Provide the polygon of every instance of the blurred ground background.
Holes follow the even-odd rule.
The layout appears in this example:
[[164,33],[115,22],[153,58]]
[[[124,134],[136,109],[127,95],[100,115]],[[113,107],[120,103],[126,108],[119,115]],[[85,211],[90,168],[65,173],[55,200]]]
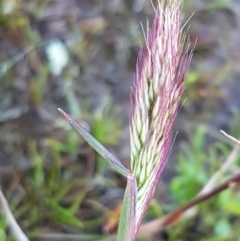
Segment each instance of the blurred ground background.
[[[0,183],[14,214],[20,225],[32,240],[107,240],[108,234],[115,232],[119,209],[125,185],[125,179],[111,172],[103,159],[96,154],[63,120],[56,108],[61,107],[79,121],[102,143],[122,160],[125,165],[129,166],[129,133],[128,129],[129,95],[139,48],[145,43],[140,22],[146,27],[146,19],[152,21],[154,14],[153,8],[148,0],[41,0],[0,0]],[[185,21],[195,12],[188,22],[191,26],[189,32],[192,42],[197,42],[191,67],[186,83],[182,105],[175,126],[175,132],[178,131],[171,157],[163,174],[161,183],[146,218],[150,220],[159,217],[191,199],[201,188],[226,159],[231,151],[231,146],[217,131],[222,128],[238,138],[240,133],[240,2],[236,0],[207,1],[185,0],[183,9]],[[230,191],[201,206],[199,214],[194,218],[145,240],[212,240],[240,240],[240,198],[237,192]],[[4,220],[0,217],[0,240],[12,240]],[[235,173],[240,168],[238,159],[227,175]]]

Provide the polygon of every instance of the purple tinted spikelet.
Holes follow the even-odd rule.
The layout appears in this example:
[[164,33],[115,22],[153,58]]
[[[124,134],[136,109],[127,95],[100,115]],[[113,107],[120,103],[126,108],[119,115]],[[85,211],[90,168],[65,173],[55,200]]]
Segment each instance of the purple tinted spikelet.
[[171,137],[173,124],[177,114],[182,93],[185,79],[189,66],[192,53],[188,54],[189,41],[182,32],[181,26],[182,22],[181,7],[181,0],[172,0],[168,1],[158,2],[154,21],[151,30],[148,31],[146,38],[146,47],[141,50],[138,57],[136,72],[131,94],[131,108],[130,127],[131,149],[131,171],[136,178],[138,191],[137,192],[136,217],[136,227],[138,228],[150,201],[155,191],[161,173],[168,159],[172,142]]

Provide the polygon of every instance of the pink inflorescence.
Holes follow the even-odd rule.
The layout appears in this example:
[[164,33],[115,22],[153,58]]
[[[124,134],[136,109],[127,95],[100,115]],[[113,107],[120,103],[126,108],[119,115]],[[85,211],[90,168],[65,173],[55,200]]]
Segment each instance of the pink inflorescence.
[[192,54],[188,52],[189,42],[182,33],[181,24],[182,24],[181,5],[181,1],[177,0],[173,0],[162,3],[158,2],[156,14],[151,30],[148,31],[146,38],[146,47],[140,50],[137,63],[136,72],[131,94],[131,110],[130,125],[131,147],[131,170],[136,179],[138,188],[136,210],[136,226],[139,227],[142,218],[155,191],[161,173],[168,159],[172,142],[171,137],[173,124],[177,114],[181,96],[183,91],[184,82],[189,66]]

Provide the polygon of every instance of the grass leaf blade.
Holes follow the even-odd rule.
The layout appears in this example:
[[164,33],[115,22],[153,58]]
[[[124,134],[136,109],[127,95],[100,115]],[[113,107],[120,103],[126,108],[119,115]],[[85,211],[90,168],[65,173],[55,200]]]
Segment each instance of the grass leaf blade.
[[135,221],[136,213],[136,206],[137,186],[136,181],[132,174],[130,174],[127,179],[127,185],[123,200],[122,209],[118,230],[117,241],[134,241],[137,229],[136,231],[136,225]]
[[112,169],[126,177],[130,174],[130,171],[125,167],[123,165],[120,160],[111,153],[101,144],[90,134],[78,123],[74,120],[65,112],[62,109],[58,108],[59,111],[64,117],[71,125],[85,140],[92,148],[102,156],[109,162]]

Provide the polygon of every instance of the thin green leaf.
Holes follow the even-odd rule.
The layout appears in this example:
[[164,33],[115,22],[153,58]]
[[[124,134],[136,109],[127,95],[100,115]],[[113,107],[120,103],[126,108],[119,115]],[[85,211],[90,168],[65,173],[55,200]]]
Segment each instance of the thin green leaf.
[[121,215],[118,230],[117,241],[131,241],[135,240],[136,230],[135,217],[136,211],[135,213],[136,206],[137,186],[136,181],[133,175],[131,174],[130,174],[127,179],[127,185],[126,190],[124,196]]
[[67,209],[62,207],[57,203],[54,201],[50,201],[49,204],[51,207],[54,213],[54,218],[58,221],[65,224],[70,225],[77,226],[75,227],[83,228],[84,226],[81,221],[76,218],[73,213],[72,214],[70,209],[70,211]]
[[74,120],[65,112],[62,109],[58,108],[59,111],[64,117],[71,125],[86,141],[92,148],[107,160],[108,160],[112,168],[112,169],[126,177],[130,174],[130,171],[125,167],[123,165],[117,157],[116,157],[111,153],[102,145],[91,135],[78,123]]

